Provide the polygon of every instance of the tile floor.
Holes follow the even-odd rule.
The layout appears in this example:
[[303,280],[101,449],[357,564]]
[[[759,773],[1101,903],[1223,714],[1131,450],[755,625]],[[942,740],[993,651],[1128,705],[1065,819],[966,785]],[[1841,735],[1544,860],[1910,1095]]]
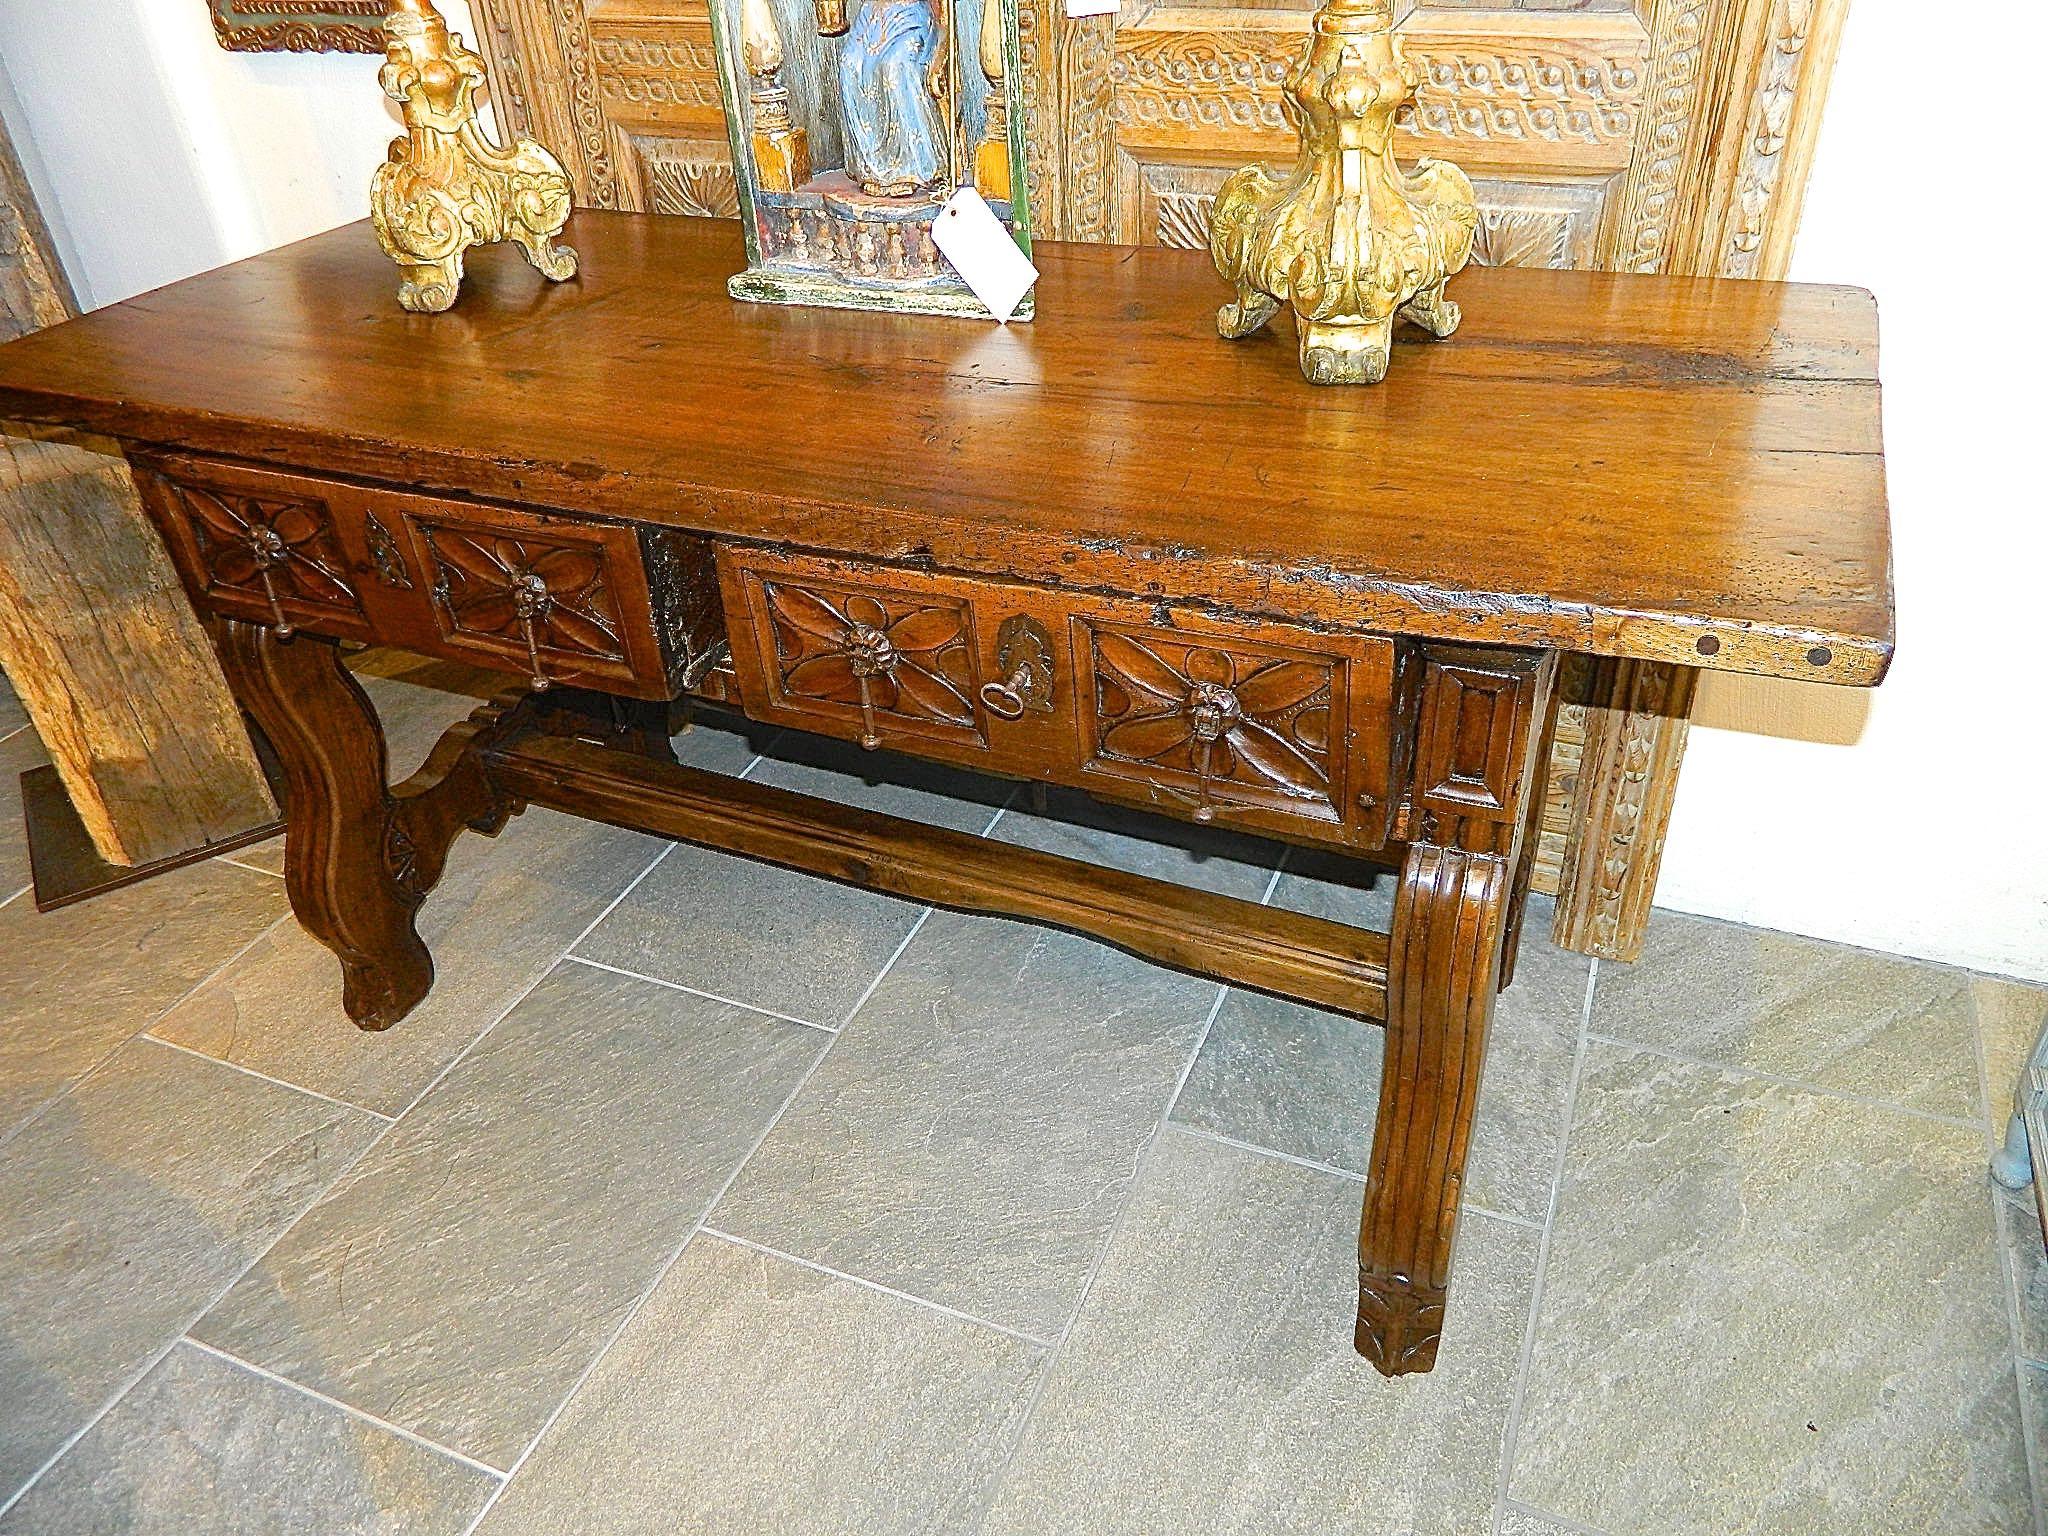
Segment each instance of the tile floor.
[[[273,845],[45,917],[29,906],[12,777],[40,751],[1,692],[0,904],[0,1533],[1039,1532],[1594,1533],[2038,1533],[2048,1430],[2048,1268],[2028,1199],[1995,1191],[1984,1158],[2048,991],[1665,913],[1640,966],[1597,966],[1534,938],[1499,1012],[1441,1363],[1432,1375],[1385,1382],[1349,1350],[1355,1220],[1381,1062],[1374,1029],[1157,969],[1072,935],[918,906],[538,811],[460,847],[423,920],[442,971],[430,1002],[386,1036],[360,1035],[340,1018],[333,964],[288,919]],[[1252,839],[1136,836],[1127,822],[924,768],[867,783],[881,765],[835,747],[701,725],[679,741],[690,762],[1336,916],[1384,921],[1388,886]],[[445,668],[361,659],[404,768],[470,703]]]

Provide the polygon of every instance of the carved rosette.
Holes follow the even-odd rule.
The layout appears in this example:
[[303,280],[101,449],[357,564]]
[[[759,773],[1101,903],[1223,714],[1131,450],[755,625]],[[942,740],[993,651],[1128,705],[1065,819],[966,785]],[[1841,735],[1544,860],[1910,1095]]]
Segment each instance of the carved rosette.
[[1412,175],[1401,172],[1391,152],[1396,114],[1414,98],[1419,77],[1394,42],[1392,0],[1332,0],[1315,14],[1311,39],[1286,81],[1284,93],[1302,138],[1297,167],[1285,178],[1251,166],[1225,181],[1213,208],[1210,246],[1218,271],[1238,292],[1218,313],[1219,334],[1232,339],[1256,333],[1286,303],[1296,312],[1302,373],[1313,383],[1377,383],[1388,370],[1393,319],[1402,314],[1439,338],[1455,331],[1460,314],[1443,289],[1470,256],[1478,216],[1471,185],[1462,171],[1446,162],[1423,160]]
[[1140,638],[1110,630],[1096,630],[1092,642],[1096,755],[1091,767],[1122,763],[1142,768],[1148,782],[1191,787],[1196,820],[1211,820],[1219,798],[1332,803],[1331,740],[1332,664],[1238,652],[1169,635]]
[[879,714],[973,731],[979,730],[971,694],[974,666],[967,610],[961,604],[886,593],[840,593],[769,581],[763,585],[775,642],[780,692],[794,704],[806,701],[856,707],[862,719],[862,745],[879,746]]
[[584,545],[560,545],[439,526],[422,528],[435,567],[434,595],[450,634],[523,649],[536,690],[551,685],[543,664],[548,660],[620,662],[625,656],[622,627],[604,559],[598,550]]
[[258,497],[178,484],[173,491],[192,526],[210,591],[244,596],[267,607],[277,633],[288,637],[294,629],[286,610],[293,605],[361,614],[360,601],[346,574],[348,565],[336,541],[326,509],[316,503]]

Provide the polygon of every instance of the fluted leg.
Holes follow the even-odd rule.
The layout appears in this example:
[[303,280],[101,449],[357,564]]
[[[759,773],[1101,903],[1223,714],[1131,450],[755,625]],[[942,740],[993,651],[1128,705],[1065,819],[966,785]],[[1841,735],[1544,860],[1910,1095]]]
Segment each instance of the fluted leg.
[[1360,1295],[1356,1347],[1385,1375],[1430,1369],[1436,1358],[1463,1175],[1497,980],[1510,884],[1507,863],[1497,856],[1419,843],[1409,851],[1397,896],[1391,949],[1385,1066],[1360,1235]]

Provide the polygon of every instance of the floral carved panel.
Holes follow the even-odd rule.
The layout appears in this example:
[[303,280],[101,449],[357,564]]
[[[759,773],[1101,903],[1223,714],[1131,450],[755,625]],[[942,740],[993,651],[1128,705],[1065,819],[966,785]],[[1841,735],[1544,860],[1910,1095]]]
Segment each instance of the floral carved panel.
[[1333,657],[1316,657],[1167,632],[1131,632],[1092,624],[1085,627],[1091,685],[1083,692],[1083,729],[1088,771],[1141,782],[1189,805],[1202,820],[1233,804],[1304,810],[1325,819],[1336,816],[1342,769],[1341,662]]
[[613,671],[628,659],[618,601],[604,549],[596,545],[507,534],[422,521],[419,526],[432,570],[434,603],[445,634],[526,658],[538,681],[551,666],[600,664],[600,670]]
[[847,590],[768,579],[760,584],[772,649],[771,681],[781,705],[798,710],[859,718],[864,742],[876,745],[890,725],[917,733],[981,739],[974,694],[977,683],[972,623],[967,605],[949,597],[871,589]]
[[339,614],[360,618],[363,611],[328,509],[317,502],[280,499],[180,483],[172,488],[176,504],[186,519],[207,591],[267,617],[279,629],[290,629],[292,619]]

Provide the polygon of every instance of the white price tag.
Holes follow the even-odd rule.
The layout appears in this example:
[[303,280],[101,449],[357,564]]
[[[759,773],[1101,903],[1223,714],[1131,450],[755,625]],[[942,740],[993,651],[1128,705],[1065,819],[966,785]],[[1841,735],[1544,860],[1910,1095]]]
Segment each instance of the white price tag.
[[999,321],[1007,322],[1038,276],[1037,268],[1024,255],[977,189],[963,186],[944,204],[933,224],[933,240],[972,291]]
[[1116,15],[1120,8],[1120,0],[1064,0],[1064,13],[1068,19],[1082,18],[1099,15]]

